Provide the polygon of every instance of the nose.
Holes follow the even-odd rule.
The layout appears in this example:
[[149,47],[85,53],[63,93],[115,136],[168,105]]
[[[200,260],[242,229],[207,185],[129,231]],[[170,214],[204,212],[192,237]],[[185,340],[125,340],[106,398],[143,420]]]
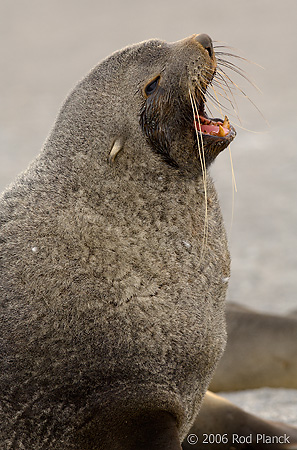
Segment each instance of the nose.
[[195,37],[195,40],[203,46],[208,52],[210,57],[214,56],[213,55],[213,49],[212,40],[209,35],[205,34],[200,34]]

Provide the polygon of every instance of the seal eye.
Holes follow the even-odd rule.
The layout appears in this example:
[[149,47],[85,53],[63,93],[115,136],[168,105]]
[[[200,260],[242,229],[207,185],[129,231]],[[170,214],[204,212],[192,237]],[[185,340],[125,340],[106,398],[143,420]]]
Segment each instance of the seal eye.
[[159,84],[160,76],[159,76],[156,78],[145,87],[145,94],[149,96],[150,95],[155,91]]

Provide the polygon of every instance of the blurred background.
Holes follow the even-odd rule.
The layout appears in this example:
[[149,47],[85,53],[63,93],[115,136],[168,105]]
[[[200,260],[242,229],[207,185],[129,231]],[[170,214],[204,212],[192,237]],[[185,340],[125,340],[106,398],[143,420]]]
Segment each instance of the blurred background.
[[[256,89],[244,79],[229,73],[244,92],[236,95],[238,117],[231,110],[226,112],[239,133],[231,146],[237,189],[233,201],[232,179],[229,154],[227,149],[217,159],[211,171],[219,194],[229,238],[232,258],[232,275],[227,299],[261,310],[281,314],[297,308],[297,209],[296,205],[297,183],[297,148],[295,139],[297,90],[296,86],[297,0],[248,0],[226,0],[219,2],[208,2],[197,0],[124,0],[97,1],[93,0],[0,0],[0,59],[1,63],[0,82],[0,187],[1,191],[38,154],[44,141],[52,126],[60,106],[70,89],[97,63],[112,52],[132,43],[155,37],[168,41],[175,41],[195,33],[208,33],[218,45],[228,45],[234,48],[230,51],[254,62],[233,59],[258,86],[260,91]],[[288,397],[297,399],[296,391]],[[213,116],[219,115],[212,108]]]

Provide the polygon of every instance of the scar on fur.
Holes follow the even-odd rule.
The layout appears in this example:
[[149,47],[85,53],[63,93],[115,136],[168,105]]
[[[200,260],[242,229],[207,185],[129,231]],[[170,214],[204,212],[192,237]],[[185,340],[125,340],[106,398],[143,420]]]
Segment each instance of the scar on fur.
[[113,145],[109,154],[108,162],[112,165],[113,164],[118,153],[122,150],[123,146],[123,142],[121,139],[117,139],[113,144]]

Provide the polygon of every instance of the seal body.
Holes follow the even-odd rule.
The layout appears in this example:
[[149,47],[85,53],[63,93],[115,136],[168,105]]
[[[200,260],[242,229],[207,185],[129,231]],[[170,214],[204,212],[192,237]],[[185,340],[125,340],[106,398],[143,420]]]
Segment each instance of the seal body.
[[[229,273],[229,254],[218,200],[210,175],[203,177],[191,129],[185,125],[190,108],[186,82],[194,65],[196,77],[205,66],[208,73],[215,70],[214,59],[194,37],[171,44],[153,40],[129,47],[112,55],[92,70],[70,93],[40,154],[30,166],[1,196],[1,352],[0,385],[1,393],[0,434],[1,449],[105,449],[105,437],[131,418],[164,410],[175,418],[181,441],[192,424],[225,344],[224,301]],[[150,93],[152,80],[159,76],[159,92]],[[159,146],[154,144],[152,135],[159,139]],[[205,201],[207,193],[207,216]]]
[[[285,316],[278,316],[271,314],[257,312],[236,304],[229,303],[226,311],[228,342],[224,355],[219,364],[212,379],[210,387],[213,391],[230,391],[259,388],[263,386],[272,387],[297,388],[297,321],[295,315]],[[232,371],[229,370],[232,364]]]

